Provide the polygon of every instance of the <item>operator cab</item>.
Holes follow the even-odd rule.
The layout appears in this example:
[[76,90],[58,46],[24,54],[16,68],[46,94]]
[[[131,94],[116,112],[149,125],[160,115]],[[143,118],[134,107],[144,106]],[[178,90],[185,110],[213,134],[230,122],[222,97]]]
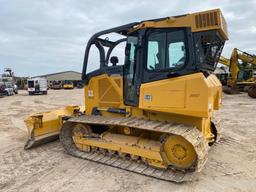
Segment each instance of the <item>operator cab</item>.
[[[103,31],[96,34],[90,39],[87,45],[85,53],[82,78],[87,85],[91,78],[102,74],[113,75],[119,75],[123,77],[123,82],[124,104],[137,106],[139,101],[139,89],[141,84],[170,78],[200,72],[207,76],[209,73],[214,71],[216,67],[226,39],[221,30],[196,30],[191,26],[182,27],[172,26],[169,22],[170,18],[163,18],[152,20],[129,24]],[[89,66],[88,59],[92,45],[97,47],[100,63],[97,69],[93,69]],[[125,56],[124,63],[119,63],[120,57],[115,56],[109,57],[116,47],[123,42],[127,43],[123,50],[119,50],[120,54]],[[110,35],[114,33],[121,37],[114,41],[110,41],[109,38],[102,38],[102,36]],[[198,29],[206,26],[201,26],[200,20],[197,18]],[[172,17],[178,19],[183,16]],[[153,28],[151,22],[156,25]],[[159,28],[156,23],[159,23]],[[170,25],[168,27],[164,25]]]

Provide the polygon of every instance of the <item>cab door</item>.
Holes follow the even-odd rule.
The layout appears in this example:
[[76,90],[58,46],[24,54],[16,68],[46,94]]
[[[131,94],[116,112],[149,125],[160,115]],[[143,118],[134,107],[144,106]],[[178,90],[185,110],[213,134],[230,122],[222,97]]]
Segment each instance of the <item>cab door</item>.
[[124,84],[123,89],[124,87],[123,93],[124,91],[124,103],[127,105],[136,106],[138,105],[139,97],[139,87],[138,82],[137,84],[138,79],[136,76],[136,70],[138,67],[137,57],[138,58],[137,52],[137,48],[138,38],[136,37],[131,36],[127,38],[127,43],[125,51],[125,56],[124,75]]

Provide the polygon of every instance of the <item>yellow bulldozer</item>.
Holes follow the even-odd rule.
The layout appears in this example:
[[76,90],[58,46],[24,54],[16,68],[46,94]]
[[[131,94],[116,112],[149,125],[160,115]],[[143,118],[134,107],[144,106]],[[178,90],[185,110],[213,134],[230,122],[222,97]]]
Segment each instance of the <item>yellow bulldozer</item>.
[[219,59],[219,63],[220,63],[228,67],[230,72],[227,83],[227,87],[223,89],[225,93],[230,94],[237,94],[241,92],[239,91],[247,91],[249,96],[253,98],[256,98],[256,56],[240,50],[236,48],[234,48],[231,55],[230,59],[226,58],[227,57],[221,56]]
[[[136,22],[102,31],[97,33],[90,38],[86,46],[82,75],[82,79],[85,85],[84,90],[85,107],[77,106],[68,106],[64,109],[32,115],[25,120],[29,133],[29,138],[24,148],[28,149],[59,137],[62,145],[67,153],[73,156],[101,163],[122,169],[168,181],[180,182],[192,179],[195,173],[201,171],[207,161],[209,147],[219,139],[219,122],[213,117],[214,111],[219,109],[221,105],[222,91],[221,83],[213,73],[217,64],[225,42],[228,38],[226,22],[219,9],[189,14]],[[88,60],[92,46],[97,48],[100,58],[98,68],[93,71]],[[126,44],[124,51],[124,64],[119,64],[119,58],[110,55],[121,42]],[[114,42],[107,37],[111,34],[122,36]]]

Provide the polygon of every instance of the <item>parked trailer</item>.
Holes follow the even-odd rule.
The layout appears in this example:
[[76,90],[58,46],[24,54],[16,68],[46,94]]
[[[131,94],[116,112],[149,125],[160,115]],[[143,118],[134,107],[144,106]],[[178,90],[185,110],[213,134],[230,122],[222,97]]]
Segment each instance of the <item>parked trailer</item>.
[[27,80],[28,90],[29,95],[39,94],[43,94],[46,95],[48,90],[47,80],[44,78],[32,78]]

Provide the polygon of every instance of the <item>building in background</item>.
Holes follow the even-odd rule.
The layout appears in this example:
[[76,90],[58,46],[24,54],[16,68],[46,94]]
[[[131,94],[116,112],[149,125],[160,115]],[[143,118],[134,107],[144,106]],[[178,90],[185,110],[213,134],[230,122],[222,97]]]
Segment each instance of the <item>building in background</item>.
[[79,72],[73,71],[65,71],[63,72],[47,74],[39,76],[32,77],[35,78],[39,77],[42,78],[46,78],[48,82],[48,86],[51,86],[54,80],[55,81],[62,81],[60,82],[68,81],[72,81],[75,87],[76,86],[79,84],[81,84],[81,75],[83,75]]

